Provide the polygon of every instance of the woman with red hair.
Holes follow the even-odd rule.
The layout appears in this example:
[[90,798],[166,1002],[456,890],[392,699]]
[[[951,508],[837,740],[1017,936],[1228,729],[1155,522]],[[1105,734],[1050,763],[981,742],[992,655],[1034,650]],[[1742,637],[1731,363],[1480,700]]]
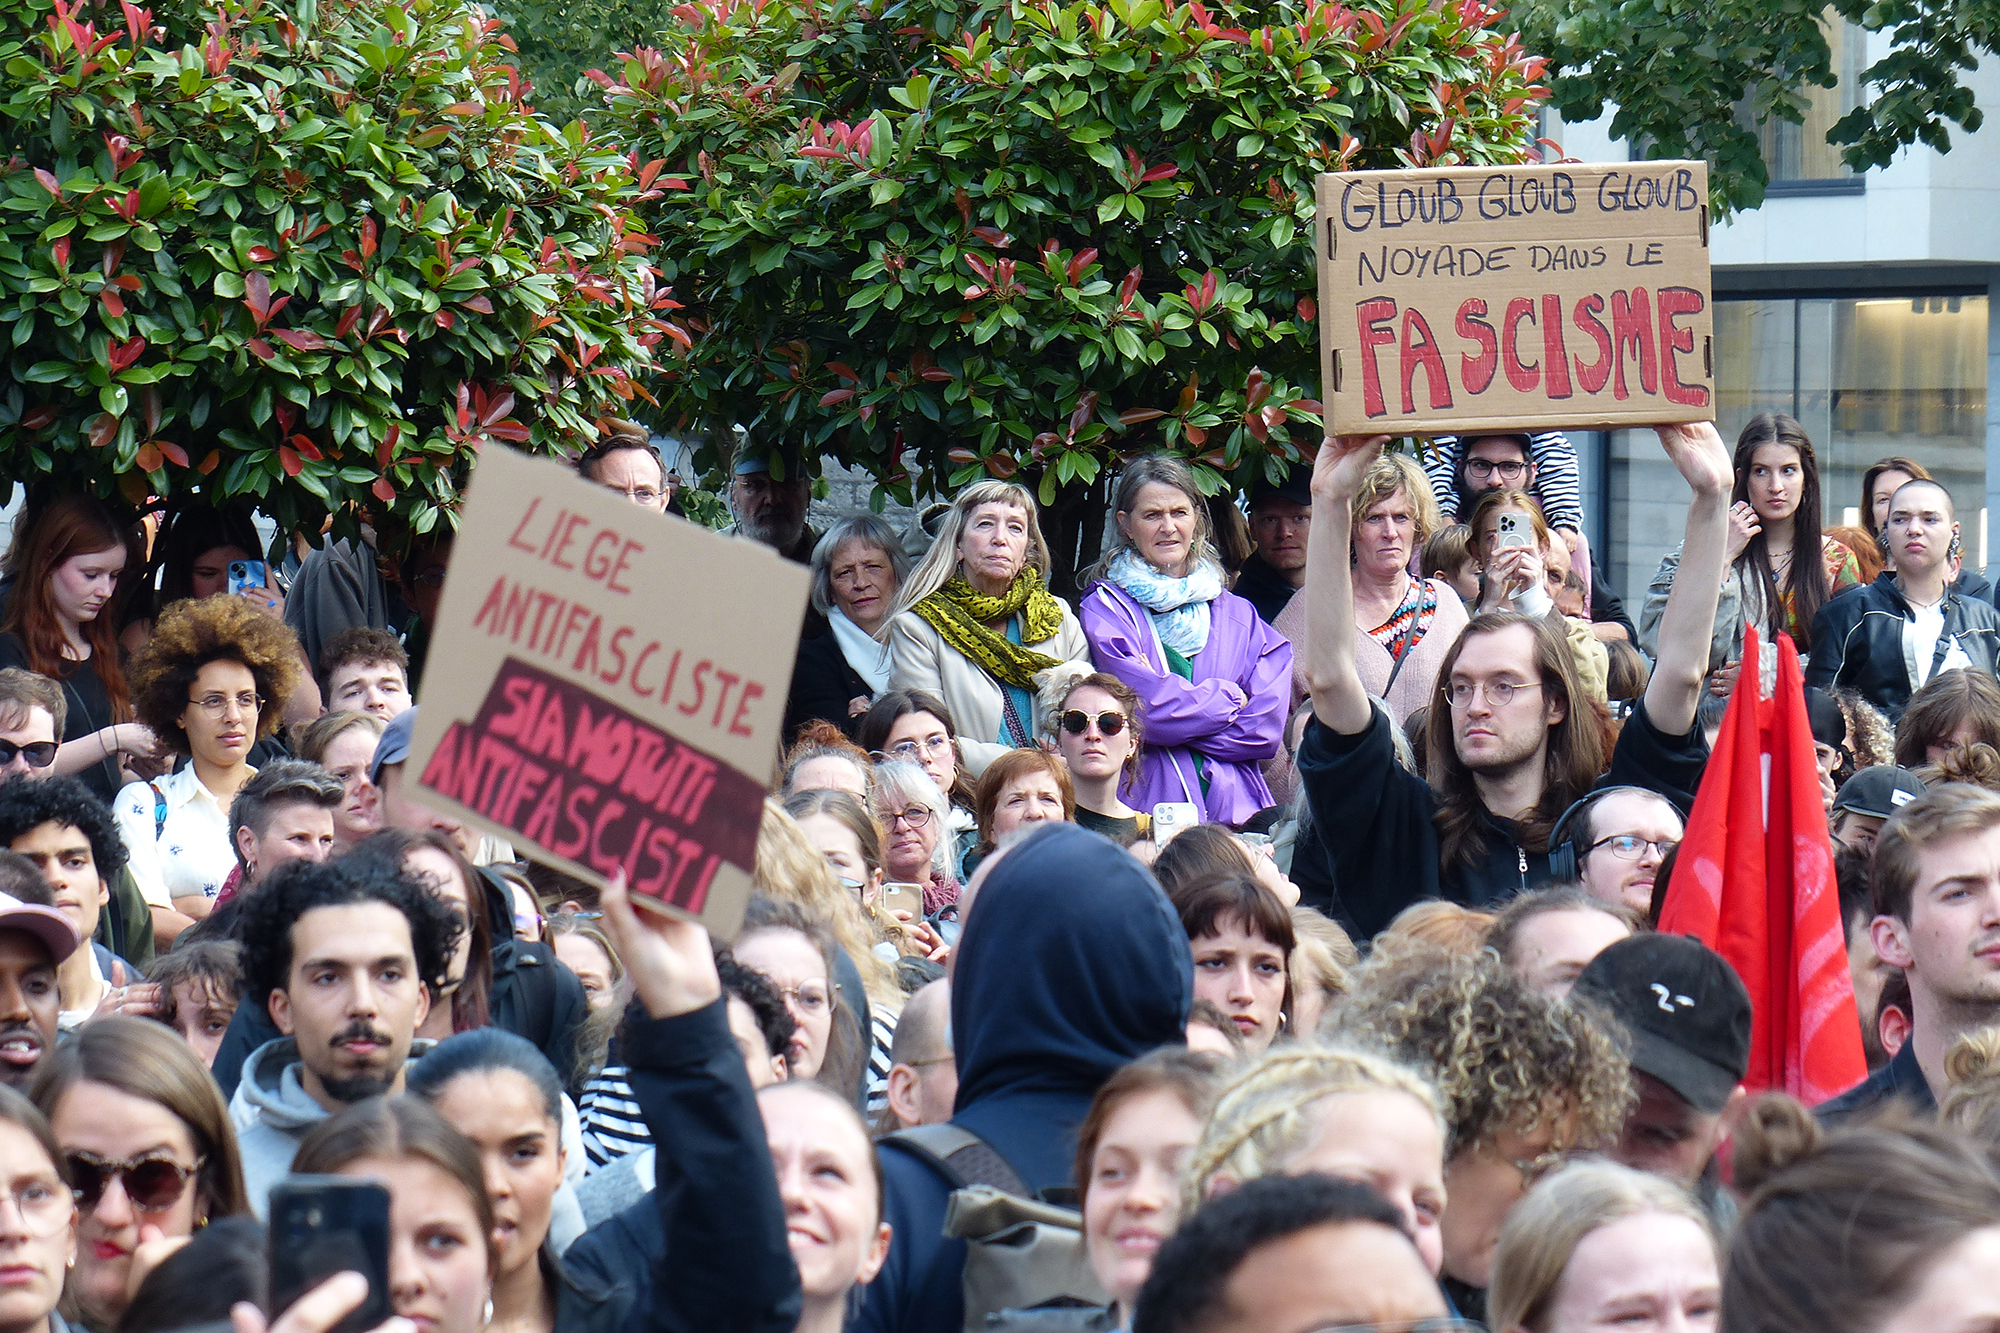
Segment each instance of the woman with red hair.
[[135,722],[119,657],[118,628],[110,611],[129,555],[123,530],[106,506],[90,496],[67,496],[46,506],[15,539],[12,562],[15,582],[0,631],[0,667],[20,667],[53,679],[62,686],[67,710],[53,773],[77,776],[108,805],[122,785],[121,755],[151,758],[159,746],[149,728]]

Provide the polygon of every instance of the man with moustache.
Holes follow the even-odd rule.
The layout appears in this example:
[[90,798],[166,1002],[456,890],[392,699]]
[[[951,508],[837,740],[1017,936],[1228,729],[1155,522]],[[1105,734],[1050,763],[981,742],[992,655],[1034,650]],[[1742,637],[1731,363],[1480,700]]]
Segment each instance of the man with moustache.
[[349,1104],[403,1090],[406,1063],[432,1044],[413,1039],[429,1010],[430,987],[443,984],[462,923],[441,899],[399,872],[381,872],[341,861],[290,864],[245,901],[241,920],[245,1002],[264,1007],[283,1036],[258,1048],[247,1061],[231,1104],[251,1205],[260,1218],[266,1215],[269,1189],[287,1174],[296,1149],[311,1128]]

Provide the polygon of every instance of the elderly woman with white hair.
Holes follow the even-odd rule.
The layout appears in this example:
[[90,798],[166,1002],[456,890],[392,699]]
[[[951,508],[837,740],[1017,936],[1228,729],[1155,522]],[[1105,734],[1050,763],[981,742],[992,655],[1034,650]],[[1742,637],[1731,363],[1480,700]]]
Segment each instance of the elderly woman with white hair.
[[789,737],[811,720],[826,720],[853,737],[871,702],[889,686],[892,662],[881,633],[911,566],[894,529],[879,516],[864,514],[836,522],[815,545],[811,561],[811,604],[829,622],[829,633],[800,642],[787,707],[785,733]]
[[1045,579],[1051,562],[1031,491],[1017,484],[989,479],[965,488],[944,518],[935,542],[902,589],[885,635],[892,655],[892,686],[924,691],[941,699],[957,724],[960,752],[967,770],[975,776],[1005,750],[1032,745],[1037,735],[1036,676],[1064,662],[1090,662],[1090,647],[1071,608],[1047,590]]
[[917,764],[899,759],[876,764],[870,808],[883,833],[882,876],[885,883],[922,885],[924,914],[930,917],[959,900],[961,888],[952,872],[954,843],[947,825],[950,808],[934,780]]

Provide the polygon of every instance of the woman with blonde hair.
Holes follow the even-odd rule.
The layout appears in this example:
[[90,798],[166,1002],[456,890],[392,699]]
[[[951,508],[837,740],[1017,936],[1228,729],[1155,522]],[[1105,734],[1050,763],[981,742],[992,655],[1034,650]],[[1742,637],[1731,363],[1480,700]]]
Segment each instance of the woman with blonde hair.
[[1048,591],[1045,582],[1051,562],[1032,492],[1019,484],[988,479],[966,488],[955,500],[929,552],[901,588],[886,633],[892,660],[891,687],[923,691],[939,698],[959,726],[959,747],[968,770],[975,776],[1004,750],[1032,744],[1037,733],[1035,710],[1036,675],[1064,661],[1089,661],[1090,647],[1071,608]]
[[[1428,702],[1443,659],[1469,620],[1464,602],[1445,577],[1420,578],[1411,573],[1412,559],[1444,525],[1432,489],[1414,458],[1386,451],[1371,467],[1352,503],[1351,557],[1354,592],[1356,663],[1366,690],[1387,702],[1391,719],[1399,726],[1412,711]],[[1295,643],[1304,637],[1306,608],[1302,599],[1294,598],[1273,625]],[[1302,663],[1294,663],[1293,701],[1303,699],[1308,691]]]
[[1290,907],[1295,937],[1295,947],[1290,958],[1292,1002],[1291,1031],[1303,1038],[1313,1037],[1331,1005],[1350,990],[1350,971],[1359,963],[1359,953],[1347,932],[1335,921],[1313,908],[1297,905]]
[[1113,499],[1115,535],[1106,555],[1091,571],[1080,615],[1096,666],[1125,682],[1140,698],[1148,732],[1129,799],[1142,810],[1160,803],[1193,803],[1204,819],[1238,826],[1274,801],[1259,766],[1280,752],[1294,658],[1290,642],[1263,620],[1251,603],[1227,591],[1213,541],[1206,502],[1185,462],[1168,456],[1149,456],[1126,466]]
[[1443,1263],[1440,1224],[1446,1201],[1443,1168],[1446,1128],[1439,1094],[1425,1077],[1384,1057],[1353,1048],[1302,1042],[1270,1049],[1241,1069],[1221,1090],[1186,1167],[1184,1211],[1191,1212],[1202,1201],[1265,1175],[1317,1173],[1369,1183],[1403,1214],[1420,1253],[1434,1275]]
[[1703,1214],[1682,1189],[1667,1180],[1609,1162],[1593,1161],[1569,1165],[1539,1183],[1511,1213],[1500,1234],[1488,1304],[1488,1326],[1496,1333],[1582,1333],[1625,1325],[1699,1333],[1716,1328],[1721,1305],[1717,1241]]

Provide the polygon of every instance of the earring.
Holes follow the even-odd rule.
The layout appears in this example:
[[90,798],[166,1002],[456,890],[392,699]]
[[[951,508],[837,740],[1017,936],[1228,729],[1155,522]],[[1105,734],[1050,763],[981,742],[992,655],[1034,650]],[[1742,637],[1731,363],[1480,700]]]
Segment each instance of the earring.
[[494,1307],[490,1294],[485,1301],[482,1325],[491,1325],[494,1315]]

